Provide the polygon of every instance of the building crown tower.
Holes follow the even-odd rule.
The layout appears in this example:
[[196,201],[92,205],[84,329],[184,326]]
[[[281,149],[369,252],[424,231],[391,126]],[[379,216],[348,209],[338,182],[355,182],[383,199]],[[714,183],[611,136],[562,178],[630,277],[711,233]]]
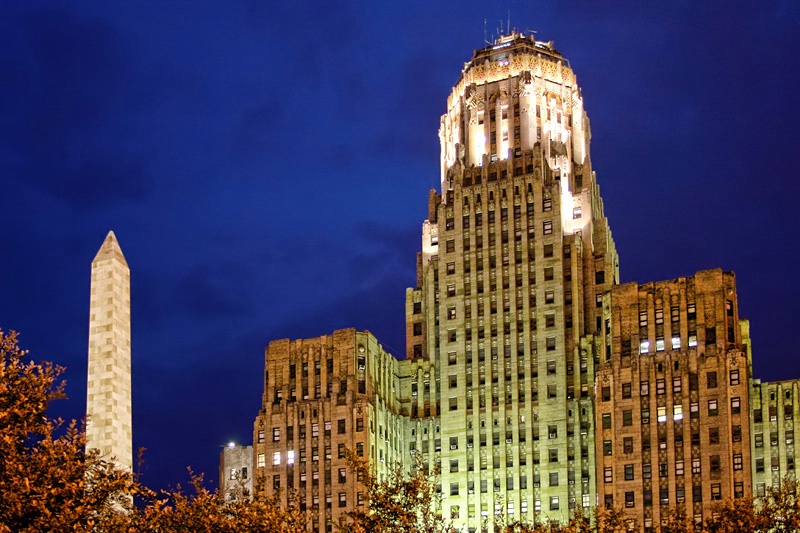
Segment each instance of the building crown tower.
[[587,509],[596,505],[593,425],[594,370],[600,359],[595,339],[602,328],[602,295],[619,280],[618,258],[589,158],[590,129],[579,87],[568,61],[550,44],[514,32],[475,52],[451,93],[438,130],[441,144],[441,192],[431,191],[417,267],[417,286],[407,291],[407,360],[404,364],[405,396],[411,418],[407,435],[412,452],[421,453],[426,461],[441,463],[444,513],[458,525],[480,528],[487,515],[502,511],[512,517],[564,520],[580,508]]
[[131,353],[130,300],[130,273],[128,265],[113,231],[110,231],[92,262],[89,331],[87,406],[87,427],[86,448],[99,450],[104,459],[113,460],[117,467],[130,471],[132,467]]

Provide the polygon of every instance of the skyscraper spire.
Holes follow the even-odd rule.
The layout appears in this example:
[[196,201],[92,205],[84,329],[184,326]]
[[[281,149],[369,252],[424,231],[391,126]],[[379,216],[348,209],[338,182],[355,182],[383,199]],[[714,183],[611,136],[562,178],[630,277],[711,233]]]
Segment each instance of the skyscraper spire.
[[87,449],[99,449],[104,459],[112,459],[120,469],[132,470],[131,368],[130,287],[130,270],[114,233],[110,230],[92,263],[89,330],[87,404]]

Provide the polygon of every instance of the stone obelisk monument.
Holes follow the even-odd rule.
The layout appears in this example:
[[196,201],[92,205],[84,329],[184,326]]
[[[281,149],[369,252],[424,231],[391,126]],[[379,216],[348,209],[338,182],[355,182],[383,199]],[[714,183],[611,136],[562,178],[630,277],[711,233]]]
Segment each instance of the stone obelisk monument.
[[131,471],[133,458],[132,441],[130,289],[130,271],[115,235],[110,231],[92,262],[89,331],[87,407],[87,449],[99,449],[103,459],[112,460],[118,468]]

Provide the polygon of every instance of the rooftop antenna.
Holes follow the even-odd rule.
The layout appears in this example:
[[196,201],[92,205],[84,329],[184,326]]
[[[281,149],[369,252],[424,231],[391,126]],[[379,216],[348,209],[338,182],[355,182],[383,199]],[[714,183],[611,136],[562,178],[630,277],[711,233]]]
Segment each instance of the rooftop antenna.
[[488,39],[487,32],[487,19],[484,19],[484,38],[485,44],[489,45],[491,44]]
[[511,19],[510,12],[510,8],[508,11],[508,15],[507,30],[509,33],[509,34],[513,33],[511,32],[510,17]]

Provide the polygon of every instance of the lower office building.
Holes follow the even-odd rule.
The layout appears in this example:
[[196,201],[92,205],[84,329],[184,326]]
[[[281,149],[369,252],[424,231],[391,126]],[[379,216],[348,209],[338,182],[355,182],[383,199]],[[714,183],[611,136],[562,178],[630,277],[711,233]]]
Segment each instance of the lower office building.
[[401,440],[406,422],[399,412],[398,360],[383,350],[371,333],[347,329],[314,338],[291,341],[287,339],[272,341],[266,349],[265,384],[261,410],[255,421],[253,450],[256,469],[255,494],[279,494],[285,504],[295,503],[311,512],[313,530],[331,532],[334,524],[356,505],[364,505],[364,489],[355,479],[346,457],[348,450],[372,464],[378,476],[402,460],[402,452],[407,448]]
[[220,455],[219,484],[220,493],[224,494],[226,499],[231,500],[240,496],[247,497],[253,494],[253,447],[248,445],[244,446],[231,443],[224,447]]
[[714,503],[751,493],[749,381],[750,370],[748,329],[739,322],[734,274],[717,269],[670,281],[641,284],[629,283],[614,287],[604,298],[605,355],[597,376],[596,425],[598,493],[604,506],[622,508],[636,530],[650,531],[659,522],[666,508],[684,507],[688,516],[700,521],[710,518]]
[[[753,491],[755,496],[763,497],[771,487],[779,487],[786,478],[795,479],[795,469],[800,460],[800,450],[795,444],[795,422],[800,414],[800,405],[797,400],[800,393],[800,380],[789,380],[770,383],[762,383],[755,378],[751,387],[751,408],[750,412],[752,457],[751,466],[753,474]],[[796,430],[800,431],[800,424]]]

